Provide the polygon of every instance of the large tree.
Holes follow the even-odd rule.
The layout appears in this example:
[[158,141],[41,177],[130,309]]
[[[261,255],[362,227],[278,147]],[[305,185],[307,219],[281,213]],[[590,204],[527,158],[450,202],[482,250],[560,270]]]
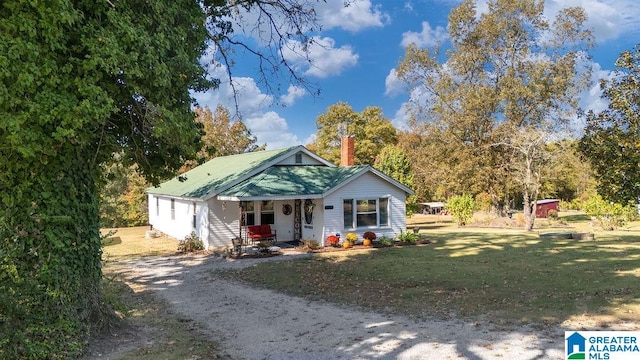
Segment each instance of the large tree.
[[340,150],[341,138],[345,136],[355,136],[355,164],[364,164],[373,165],[377,156],[385,146],[397,144],[397,133],[390,120],[385,117],[380,107],[368,107],[359,113],[354,111],[352,107],[344,102],[339,102],[328,107],[326,112],[318,116],[316,123],[318,129],[315,141],[308,146],[319,155],[337,164],[340,162]]
[[608,108],[600,112],[588,112],[587,117],[587,125],[579,147],[581,152],[588,158],[595,173],[598,191],[605,199],[625,204],[630,201],[637,202],[640,196],[640,46],[636,46],[633,51],[625,51],[617,58],[615,75],[609,80],[602,80],[601,85],[603,92],[602,97],[609,102]]
[[[486,11],[479,13],[473,0],[467,0],[451,12],[448,25],[450,40],[444,56],[441,49],[424,49],[410,44],[397,74],[412,86],[413,101],[414,128],[426,126],[433,131],[441,133],[441,145],[448,153],[457,155],[446,159],[450,173],[448,178],[473,180],[467,187],[478,187],[494,196],[509,196],[511,164],[523,159],[506,144],[518,142],[529,131],[557,132],[575,112],[579,93],[587,84],[586,52],[592,45],[591,33],[582,27],[587,15],[579,8],[564,8],[549,22],[544,14],[544,2],[533,0],[492,0],[488,2]],[[530,216],[530,205],[537,197],[538,184],[528,189],[522,188],[526,215]]]
[[199,148],[199,130],[193,120],[189,90],[204,90],[210,85],[199,62],[206,40],[205,15],[200,6],[192,0],[180,0],[168,2],[137,0],[113,2],[107,1],[54,0],[45,2],[4,1],[0,7],[3,16],[0,22],[0,188],[0,358],[53,358],[78,356],[86,339],[89,321],[100,315],[102,302],[100,288],[101,267],[98,204],[101,164],[111,163],[113,153],[122,154],[121,161],[126,167],[137,162],[139,171],[152,180],[168,176]]
[[202,147],[198,152],[195,159],[187,161],[180,171],[184,172],[198,165],[215,157],[231,155],[262,150],[266,149],[266,144],[257,145],[257,139],[241,120],[232,121],[230,113],[228,109],[220,105],[218,105],[213,113],[208,107],[204,108],[198,107],[194,110],[196,117],[195,121],[203,127],[202,143]]

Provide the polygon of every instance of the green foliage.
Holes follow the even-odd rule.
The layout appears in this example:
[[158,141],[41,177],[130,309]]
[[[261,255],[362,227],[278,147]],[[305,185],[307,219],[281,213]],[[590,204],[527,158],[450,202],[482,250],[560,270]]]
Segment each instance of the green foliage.
[[633,220],[637,218],[637,210],[635,206],[631,205],[624,206],[618,203],[605,201],[600,195],[595,195],[586,200],[583,204],[583,209],[586,214],[597,219],[603,229],[608,230],[614,230],[618,227],[625,225],[629,221]]
[[204,250],[204,246],[203,242],[195,232],[191,232],[190,234],[180,241],[178,247],[178,251],[184,253],[190,253],[199,251]]
[[[414,187],[414,175],[412,169],[411,163],[403,150],[398,145],[386,145],[380,152],[376,158],[374,167],[411,189]],[[407,211],[407,216],[411,216],[418,207],[417,202],[417,198],[415,195],[411,195],[406,199]]]
[[205,45],[206,31],[202,9],[194,1],[151,2],[136,0],[116,3],[73,0],[53,0],[45,2],[4,1],[2,6],[0,25],[0,195],[0,358],[41,359],[78,358],[81,354],[92,325],[102,316],[101,277],[101,244],[99,232],[98,193],[101,182],[100,165],[113,163],[112,153],[121,153],[123,167],[138,163],[139,171],[152,180],[167,177],[199,148],[199,129],[192,120],[190,89],[205,89],[209,85],[199,59]]
[[446,206],[456,220],[459,226],[464,226],[472,218],[475,205],[473,198],[468,194],[454,196],[449,199]]
[[410,244],[414,244],[415,243],[420,239],[420,235],[418,233],[410,232],[405,232],[401,230],[400,234],[397,236],[397,240],[402,243]]
[[364,164],[373,165],[381,150],[387,145],[397,144],[396,130],[389,119],[385,118],[381,108],[377,107],[368,107],[359,113],[354,112],[351,106],[342,101],[327,108],[327,111],[319,116],[316,121],[318,130],[316,140],[308,147],[319,155],[336,164],[340,163],[341,137],[348,135],[355,136],[355,165]]
[[[585,29],[586,13],[580,8],[562,8],[553,20],[544,15],[544,1],[518,0],[489,0],[481,13],[477,12],[478,1],[467,0],[452,10],[449,16],[448,34],[451,41],[439,47],[421,47],[415,44],[408,45],[398,70],[398,77],[408,83],[411,88],[421,95],[412,101],[409,109],[411,117],[409,133],[402,146],[414,163],[417,191],[421,198],[443,199],[459,193],[477,194],[487,191],[495,204],[502,202],[506,205],[515,197],[524,196],[524,187],[529,185],[528,194],[539,187],[540,181],[534,178],[526,179],[526,174],[520,171],[525,166],[531,152],[515,151],[513,145],[531,130],[556,133],[574,116],[580,92],[589,85],[590,71],[582,67],[582,58],[592,46],[592,35]],[[530,172],[540,174],[549,163],[544,161],[536,161]],[[546,143],[538,141],[529,143],[544,152]]]
[[384,247],[389,247],[394,245],[394,240],[391,238],[383,236],[380,236],[376,241],[376,243]]
[[640,46],[636,46],[633,51],[624,51],[616,61],[616,76],[612,76],[609,80],[602,80],[600,85],[603,91],[602,97],[609,104],[607,109],[599,113],[591,111],[587,114],[587,124],[583,137],[580,141],[580,151],[588,158],[595,173],[595,177],[598,183],[598,191],[605,199],[620,203],[637,200],[640,196],[640,145],[640,95],[638,91],[638,84],[640,80]]
[[124,167],[121,163],[116,162],[106,167],[104,171],[105,181],[100,192],[100,227],[126,227],[139,226],[148,224],[148,210],[146,189],[150,186],[147,182],[137,171],[137,165],[132,165],[128,167]]

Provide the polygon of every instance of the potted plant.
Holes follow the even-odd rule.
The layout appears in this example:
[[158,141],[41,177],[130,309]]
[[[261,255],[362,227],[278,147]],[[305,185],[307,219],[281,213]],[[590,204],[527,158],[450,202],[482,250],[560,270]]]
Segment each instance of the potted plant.
[[345,242],[348,242],[350,247],[351,246],[354,245],[358,238],[357,234],[351,232],[347,234],[345,238]]
[[367,247],[372,245],[373,239],[374,241],[377,237],[377,236],[374,232],[370,231],[366,231],[363,235],[363,245]]
[[335,247],[339,246],[339,237],[335,235],[331,235],[327,237],[326,242],[329,246]]

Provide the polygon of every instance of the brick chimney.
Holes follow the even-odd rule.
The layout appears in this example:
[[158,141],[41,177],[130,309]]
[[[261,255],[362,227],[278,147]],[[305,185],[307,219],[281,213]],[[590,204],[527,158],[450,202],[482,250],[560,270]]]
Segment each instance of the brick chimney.
[[355,148],[355,140],[354,136],[345,136],[341,138],[341,153],[340,166],[354,166]]

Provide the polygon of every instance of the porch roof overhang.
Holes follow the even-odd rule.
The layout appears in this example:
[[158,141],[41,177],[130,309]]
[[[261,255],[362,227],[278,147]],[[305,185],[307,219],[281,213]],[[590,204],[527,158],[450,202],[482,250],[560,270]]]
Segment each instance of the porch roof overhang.
[[311,166],[273,166],[268,169],[218,194],[216,199],[229,201],[262,200],[314,199],[324,197],[325,193],[362,171],[365,167],[361,166],[343,167]]

